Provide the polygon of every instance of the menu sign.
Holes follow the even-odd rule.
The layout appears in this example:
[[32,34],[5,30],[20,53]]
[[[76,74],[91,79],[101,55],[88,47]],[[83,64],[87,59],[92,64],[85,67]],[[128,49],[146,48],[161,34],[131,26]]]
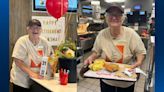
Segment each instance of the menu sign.
[[62,17],[58,19],[58,20],[50,16],[32,16],[32,19],[37,19],[41,22],[42,26],[42,31],[41,36],[45,37],[49,42],[52,46],[58,46],[61,42],[65,40],[65,17]]

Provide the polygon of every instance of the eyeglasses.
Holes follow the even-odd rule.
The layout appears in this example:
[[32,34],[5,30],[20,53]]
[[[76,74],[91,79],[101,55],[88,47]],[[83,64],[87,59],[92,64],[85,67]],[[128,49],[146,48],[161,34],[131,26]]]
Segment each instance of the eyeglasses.
[[41,27],[35,26],[30,27],[31,30],[41,30]]
[[112,20],[113,19],[115,19],[120,20],[122,16],[122,14],[114,14],[110,13],[112,14],[107,14],[107,17]]
[[123,15],[121,14],[109,14],[109,16],[116,17],[121,17]]
[[107,16],[117,17],[121,17],[123,15],[120,13],[114,12],[112,13],[107,13]]

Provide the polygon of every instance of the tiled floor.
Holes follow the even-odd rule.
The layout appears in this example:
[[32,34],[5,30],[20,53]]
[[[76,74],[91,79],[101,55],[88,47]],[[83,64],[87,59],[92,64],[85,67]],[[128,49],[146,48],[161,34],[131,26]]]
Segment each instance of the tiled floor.
[[[85,78],[81,78],[81,76],[79,76],[78,87],[78,91],[76,92],[100,92],[100,90],[99,79]],[[78,64],[77,69],[79,72],[80,70],[83,65],[83,63],[79,63],[81,64]],[[92,53],[89,52],[84,55],[84,59],[85,59]]]
[[99,79],[96,79],[86,78],[84,79],[80,81],[79,80],[78,87],[78,92],[100,92],[100,90]]
[[[85,78],[81,78],[79,75],[78,88],[78,92],[100,92],[100,88],[99,79]],[[134,92],[144,92],[145,78],[146,80],[145,75],[144,77],[141,73],[139,80],[135,83],[135,88]],[[146,58],[142,66],[141,65],[141,69],[145,72],[147,71],[148,65],[147,66],[149,57],[146,57]],[[83,63],[79,63],[77,67],[77,68],[79,72],[81,68],[83,64]],[[90,55],[90,52],[84,55],[84,59]]]

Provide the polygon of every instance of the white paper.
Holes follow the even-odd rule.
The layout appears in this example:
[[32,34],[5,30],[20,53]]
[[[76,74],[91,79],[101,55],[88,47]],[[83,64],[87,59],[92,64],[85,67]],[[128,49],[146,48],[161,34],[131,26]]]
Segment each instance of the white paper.
[[132,73],[127,70],[129,69],[124,69],[126,70],[122,72],[130,77],[132,76]]
[[135,72],[138,73],[140,73],[147,77],[147,75],[144,71],[139,68],[135,68]]
[[151,43],[155,43],[155,36],[151,36]]

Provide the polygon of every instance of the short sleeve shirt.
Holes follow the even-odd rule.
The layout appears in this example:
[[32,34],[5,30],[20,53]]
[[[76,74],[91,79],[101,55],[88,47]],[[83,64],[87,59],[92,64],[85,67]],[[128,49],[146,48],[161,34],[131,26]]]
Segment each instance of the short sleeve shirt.
[[[44,56],[49,56],[51,52],[52,54],[53,52],[52,48],[48,43],[48,42],[45,38],[41,37],[40,36],[40,40],[38,44],[37,45],[33,45],[31,41],[29,40],[29,36],[27,35],[20,37],[17,41],[15,45],[13,50],[12,57],[22,60],[25,65],[35,72],[39,72],[39,71],[41,64],[41,58],[44,54]],[[24,72],[17,66],[16,65],[14,61],[13,60],[12,70],[11,68],[10,77],[10,81],[17,85],[22,86],[20,87],[28,88],[30,84],[29,83],[29,76]]]
[[[107,58],[111,61],[118,62],[116,63],[121,63],[130,64],[130,62],[133,56],[139,54],[146,54],[146,50],[144,45],[139,35],[132,29],[127,27],[123,27],[123,34],[122,36],[118,38],[114,38],[111,36],[109,28],[104,29],[101,31],[100,32],[97,37],[93,47],[92,50],[93,51],[94,51],[106,59]],[[117,60],[113,60],[114,57]]]
[[[93,51],[95,52],[103,58],[110,61],[119,63],[130,64],[132,63],[133,56],[135,56],[139,54],[146,54],[146,50],[144,45],[139,35],[132,29],[127,27],[123,27],[123,35],[118,38],[116,38],[112,37],[111,33],[109,28],[104,29],[101,31],[100,32],[97,37],[93,47],[92,50]],[[118,81],[112,80],[102,80],[106,83],[113,86],[122,87],[129,87],[131,85],[135,83],[131,82]]]

